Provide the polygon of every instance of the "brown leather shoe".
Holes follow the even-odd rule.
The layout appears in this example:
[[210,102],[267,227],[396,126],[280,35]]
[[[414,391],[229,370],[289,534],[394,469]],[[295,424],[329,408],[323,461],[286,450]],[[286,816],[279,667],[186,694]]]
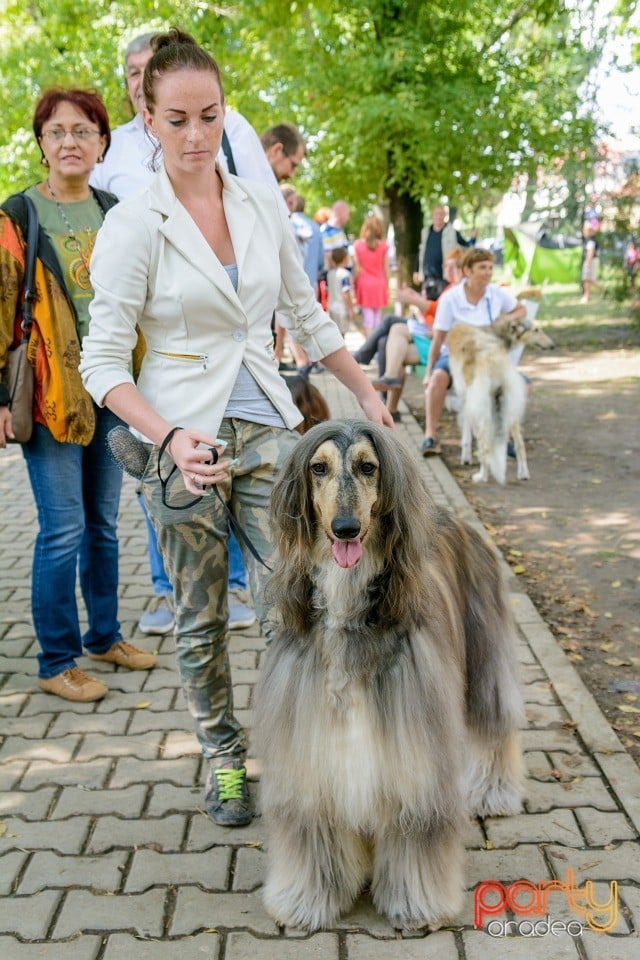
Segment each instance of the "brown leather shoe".
[[107,686],[96,678],[90,676],[76,666],[66,670],[61,673],[50,678],[38,678],[38,685],[44,692],[56,695],[69,701],[82,702],[92,702],[103,698],[108,692]]
[[153,668],[156,665],[157,659],[156,655],[147,652],[123,640],[116,643],[103,654],[86,653],[91,660],[113,663],[119,666],[132,670],[144,670]]

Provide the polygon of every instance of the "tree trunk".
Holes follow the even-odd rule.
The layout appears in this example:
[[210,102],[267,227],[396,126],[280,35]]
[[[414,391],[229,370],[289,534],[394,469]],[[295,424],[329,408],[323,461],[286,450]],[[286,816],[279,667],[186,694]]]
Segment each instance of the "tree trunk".
[[399,283],[411,283],[413,273],[415,268],[423,222],[423,215],[420,203],[394,185],[387,188],[387,197],[390,209],[390,218],[394,228]]

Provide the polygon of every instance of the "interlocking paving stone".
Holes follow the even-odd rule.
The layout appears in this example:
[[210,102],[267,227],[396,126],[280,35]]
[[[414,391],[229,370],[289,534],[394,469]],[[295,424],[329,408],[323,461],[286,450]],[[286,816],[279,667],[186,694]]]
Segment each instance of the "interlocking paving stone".
[[593,934],[590,938],[585,938],[584,947],[587,960],[637,960],[640,953],[640,941],[637,932],[631,937],[619,938],[620,937],[600,936]]
[[68,733],[99,734],[117,737],[124,734],[130,719],[130,711],[124,711],[101,715],[99,714],[77,715],[69,710],[56,715],[50,731],[49,736],[54,737],[62,736]]
[[133,735],[129,734],[119,737],[114,735],[107,738],[99,734],[90,734],[85,737],[76,758],[79,762],[105,756],[122,757],[132,757],[140,759],[154,759],[159,757],[162,738],[159,733],[140,733]]
[[375,940],[370,937],[358,934],[347,937],[348,960],[458,960],[458,953],[453,933],[441,930],[422,939],[384,940]]
[[523,814],[511,817],[497,818],[487,818],[484,823],[489,839],[496,848],[514,847],[521,843],[558,842],[572,846],[583,846],[584,840],[572,811],[565,809],[557,809],[548,813],[540,814]]
[[0,792],[9,791],[16,786],[26,771],[28,764],[24,761],[12,761],[0,765]]
[[0,955],[3,960],[95,960],[101,947],[101,938],[97,936],[87,936],[71,941],[59,943],[22,943],[12,937],[0,936]]
[[46,787],[31,791],[8,791],[0,794],[0,816],[16,815],[27,820],[42,820],[46,818],[47,812],[50,808],[54,797],[58,791],[58,787]]
[[525,801],[527,809],[531,812],[542,812],[557,807],[574,807],[591,805],[602,810],[617,810],[618,806],[607,790],[601,779],[589,778],[577,783],[540,782],[531,780],[527,781],[525,792]]
[[246,933],[231,933],[228,938],[225,956],[226,960],[294,960],[339,960],[339,943],[338,938],[335,934],[325,933],[318,933],[302,941],[298,940],[290,941],[279,939],[257,939]]
[[[18,717],[6,717],[2,719],[1,726],[3,735],[7,737],[15,737],[35,739],[40,739],[44,737],[52,722],[54,714],[43,714],[38,716]],[[3,756],[0,754],[0,762],[3,762]]]
[[552,938],[546,936],[537,938],[529,937],[518,938],[490,936],[484,931],[463,932],[462,937],[466,960],[490,960],[494,957],[504,960],[579,960],[578,945],[569,934],[563,933],[556,937]]
[[622,813],[606,813],[590,807],[575,808],[575,814],[585,835],[588,844],[594,846],[603,846],[618,840],[632,840],[636,836],[633,830]]
[[[129,734],[137,736],[145,732],[156,731],[173,736],[176,732],[190,732],[193,740],[197,747],[198,754],[201,752],[197,740],[192,732],[193,724],[190,716],[187,710],[178,710],[158,712],[152,712],[145,709],[137,709],[131,719]],[[139,702],[144,703],[145,691],[143,691]]]
[[30,763],[29,767],[22,780],[21,787],[28,790],[52,784],[65,785],[69,784],[86,786],[93,789],[103,787],[110,772],[111,760],[107,758],[101,758],[81,763],[73,761],[69,762],[52,763],[44,761],[34,761]]
[[636,842],[621,842],[614,850],[596,849],[588,849],[580,851],[565,847],[560,849],[552,846],[548,847],[548,856],[553,857],[562,856],[560,871],[564,872],[570,866],[575,872],[576,882],[581,885],[587,880],[616,880],[621,877],[634,882],[640,884],[640,845]]
[[[252,823],[245,827],[231,831],[227,828],[216,825],[205,815],[199,813],[192,818],[185,848],[189,851],[198,851],[207,849],[216,844],[232,844],[240,847],[250,843],[263,842],[265,830],[261,817],[254,817]],[[255,796],[255,786],[250,783],[249,788],[251,796]],[[202,800],[197,800],[199,805]]]
[[127,817],[139,816],[145,803],[148,789],[146,784],[137,784],[121,789],[109,789],[97,790],[89,789],[85,790],[69,787],[64,789],[51,815],[52,819],[61,820],[81,814],[89,814],[95,816],[106,814],[112,814]]
[[14,896],[0,899],[0,929],[4,933],[10,933],[26,940],[44,939],[50,926],[60,900],[62,893],[56,890],[48,890],[31,896],[20,897]]
[[68,735],[64,737],[41,740],[35,740],[19,736],[8,736],[0,748],[0,763],[7,760],[18,759],[27,761],[38,760],[54,763],[65,763],[70,761],[80,742],[80,735]]
[[265,854],[261,849],[251,848],[238,849],[235,871],[233,881],[233,891],[254,891],[264,882],[265,868]]
[[[156,939],[144,940],[124,934],[112,934],[108,939],[102,960],[215,960],[219,957],[220,937],[216,934],[205,933],[198,936],[162,941]],[[255,952],[250,960],[260,960],[260,954]],[[259,941],[258,948],[262,945],[263,941]]]
[[203,792],[201,786],[177,786],[165,783],[159,783],[151,786],[150,798],[146,813],[153,817],[159,817],[175,811],[192,813],[202,804]]
[[[474,889],[479,882],[494,879],[506,884],[524,878],[536,883],[550,877],[550,871],[538,847],[531,844],[522,844],[513,849],[466,851],[465,882],[468,890]],[[570,848],[562,848],[563,851]]]
[[161,690],[167,690],[174,691],[180,688],[180,679],[175,669],[160,668],[156,666],[153,670],[148,672],[143,687],[144,692],[151,692]]
[[199,759],[185,758],[149,761],[126,757],[116,761],[115,768],[110,780],[110,786],[116,788],[125,787],[132,784],[159,782],[171,782],[179,785],[193,783],[199,768]]
[[8,896],[16,890],[17,882],[17,878],[23,867],[28,856],[28,852],[16,850],[11,852],[0,855],[0,896]]
[[166,890],[158,888],[143,894],[129,895],[104,896],[81,890],[72,890],[67,894],[53,932],[53,939],[61,939],[72,936],[78,931],[89,931],[132,930],[144,937],[162,937]]
[[102,816],[97,820],[85,853],[101,853],[112,848],[139,849],[150,847],[168,852],[176,852],[180,850],[186,826],[186,816],[174,815],[155,819],[139,818],[125,819],[113,816]]
[[176,691],[169,689],[165,689],[154,691],[145,690],[132,693],[122,693],[116,692],[97,702],[95,711],[100,714],[109,714],[121,710],[134,710],[141,701],[149,701],[148,711],[164,712],[170,709]]
[[141,892],[155,885],[198,884],[207,890],[227,890],[231,851],[226,848],[215,848],[204,853],[161,853],[151,850],[140,850],[135,853],[129,871],[125,886],[125,893]]
[[50,852],[37,852],[32,858],[17,889],[19,895],[36,893],[47,888],[66,887],[84,887],[111,892],[115,892],[121,884],[123,868],[128,855],[123,851],[94,857],[80,856],[60,856]]
[[174,759],[187,755],[199,756],[201,752],[200,746],[194,733],[180,730],[175,730],[168,732],[165,736],[162,751],[163,758],[168,759]]
[[0,848],[5,849],[17,848],[31,850],[52,850],[62,854],[79,854],[85,842],[90,826],[89,817],[74,817],[68,820],[58,822],[50,821],[27,821],[14,817],[5,819],[6,831],[0,842]]
[[170,932],[171,936],[181,936],[194,933],[204,928],[247,929],[259,933],[275,935],[278,929],[274,921],[269,918],[265,911],[258,893],[226,893],[212,894],[204,892],[195,887],[183,886],[178,891]]

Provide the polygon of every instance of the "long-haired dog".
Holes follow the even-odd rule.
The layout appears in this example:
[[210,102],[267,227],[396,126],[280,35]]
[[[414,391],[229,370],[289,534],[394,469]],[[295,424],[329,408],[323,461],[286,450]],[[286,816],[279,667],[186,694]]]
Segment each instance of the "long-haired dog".
[[397,929],[436,928],[459,911],[462,895],[462,829],[469,813],[486,816],[513,814],[521,808],[521,760],[516,730],[522,714],[515,658],[514,627],[496,555],[475,530],[434,506],[414,456],[389,430],[363,421],[330,421],[312,428],[299,442],[283,468],[272,495],[272,519],[279,555],[269,589],[279,620],[256,690],[254,735],[257,754],[263,758],[262,805],[269,836],[265,905],[279,924],[313,929],[329,927],[354,901],[365,884],[370,883],[374,904]]
[[527,344],[550,350],[554,345],[550,338],[530,320],[505,318],[485,327],[476,327],[461,323],[456,324],[448,335],[450,366],[455,391],[463,403],[459,416],[462,436],[461,447],[461,464],[472,463],[472,437],[477,441],[480,468],[471,478],[476,482],[488,481],[490,472],[499,483],[504,484],[506,479],[507,447],[510,434],[515,447],[517,479],[525,480],[530,477],[521,425],[526,407],[527,385],[508,353]]

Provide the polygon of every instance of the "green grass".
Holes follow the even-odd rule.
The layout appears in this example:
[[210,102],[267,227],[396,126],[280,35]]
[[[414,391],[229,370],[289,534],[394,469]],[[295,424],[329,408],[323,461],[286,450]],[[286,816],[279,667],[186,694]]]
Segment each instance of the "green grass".
[[[581,292],[577,285],[550,285],[542,288],[544,293],[536,319],[553,338],[559,348],[586,351],[620,348],[640,347],[640,324],[632,309],[629,301],[618,303],[612,296],[603,297],[601,293],[595,292],[589,304],[580,304]],[[608,286],[606,273],[603,283]]]

